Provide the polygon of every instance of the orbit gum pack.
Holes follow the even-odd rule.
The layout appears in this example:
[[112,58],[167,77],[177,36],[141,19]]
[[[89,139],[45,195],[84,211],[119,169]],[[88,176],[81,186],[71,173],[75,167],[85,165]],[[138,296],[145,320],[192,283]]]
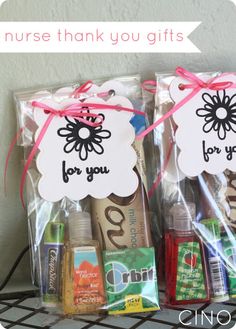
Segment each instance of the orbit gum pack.
[[140,248],[128,249],[110,251],[104,251],[103,255],[105,274],[105,280],[107,296],[107,306],[109,314],[121,314],[139,312],[147,312],[159,310],[158,299],[158,289],[156,273],[156,269],[154,249],[152,248]]

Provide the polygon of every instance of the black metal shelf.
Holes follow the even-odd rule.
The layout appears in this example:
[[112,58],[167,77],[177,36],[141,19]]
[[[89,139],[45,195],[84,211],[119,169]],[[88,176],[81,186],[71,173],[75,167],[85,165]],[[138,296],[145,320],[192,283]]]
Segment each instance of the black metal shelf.
[[[210,304],[192,305],[188,307],[163,307],[162,312],[146,314],[139,314],[117,317],[99,315],[95,316],[77,316],[72,319],[62,319],[60,315],[56,314],[50,314],[43,308],[37,308],[36,302],[37,298],[37,292],[33,291],[22,292],[0,295],[0,322],[5,328],[22,329],[26,328],[39,329],[60,329],[71,329],[69,328],[87,329],[91,328],[98,329],[106,328],[121,329],[152,329],[156,328],[163,329],[172,329],[187,328],[191,329],[202,328],[208,328],[212,329],[225,328],[225,329],[232,328],[236,322],[236,301],[232,301],[228,303],[220,304]],[[226,327],[217,322],[217,313],[220,309],[225,309],[230,313],[232,320]],[[213,322],[211,326],[207,319],[205,324],[201,325],[201,323],[195,324],[196,316],[200,316],[202,310],[210,318],[212,314]],[[179,322],[179,313],[184,310],[188,310],[187,315],[184,319],[185,323],[190,321],[191,325],[185,326]],[[220,322],[228,320],[228,316],[220,315]]]

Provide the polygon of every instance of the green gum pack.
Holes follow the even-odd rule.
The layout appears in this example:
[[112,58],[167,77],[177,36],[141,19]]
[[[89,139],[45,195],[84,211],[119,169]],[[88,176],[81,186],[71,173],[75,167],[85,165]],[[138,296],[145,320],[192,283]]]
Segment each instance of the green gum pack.
[[156,276],[155,255],[154,248],[134,248],[132,249],[126,249],[111,251],[104,251],[103,255],[105,274],[106,289],[109,314],[120,314],[146,312],[155,311],[160,309],[159,304],[157,279]]

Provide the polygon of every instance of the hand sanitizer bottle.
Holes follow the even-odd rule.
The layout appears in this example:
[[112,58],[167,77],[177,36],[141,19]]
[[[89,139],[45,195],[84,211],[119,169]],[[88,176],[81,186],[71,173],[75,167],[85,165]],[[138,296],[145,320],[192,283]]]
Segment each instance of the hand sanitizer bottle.
[[206,269],[206,265],[203,247],[201,242],[193,230],[193,221],[195,218],[196,212],[194,203],[177,203],[172,206],[171,212],[173,216],[173,229],[170,233],[169,241],[166,247],[170,249],[165,252],[170,257],[166,259],[166,269],[168,269],[168,278],[167,282],[168,288],[166,291],[166,302],[173,305],[180,304],[200,303],[209,301],[209,294],[208,279]]
[[89,213],[80,211],[78,212],[74,211],[69,217],[68,223],[69,227],[69,240],[65,247],[65,250],[63,262],[63,308],[64,314],[85,314],[97,312],[105,303],[105,295],[104,286],[103,269],[100,249],[98,241],[92,239],[91,218]]

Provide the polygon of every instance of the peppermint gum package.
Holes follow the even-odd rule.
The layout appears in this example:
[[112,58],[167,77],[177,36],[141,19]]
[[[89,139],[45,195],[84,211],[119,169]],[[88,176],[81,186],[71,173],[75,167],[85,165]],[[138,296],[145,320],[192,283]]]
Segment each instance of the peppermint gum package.
[[154,248],[136,248],[130,249],[126,249],[110,251],[104,251],[103,256],[105,272],[105,278],[107,297],[107,306],[109,314],[120,314],[155,311],[160,309],[159,304],[157,279],[156,274],[155,255]]

